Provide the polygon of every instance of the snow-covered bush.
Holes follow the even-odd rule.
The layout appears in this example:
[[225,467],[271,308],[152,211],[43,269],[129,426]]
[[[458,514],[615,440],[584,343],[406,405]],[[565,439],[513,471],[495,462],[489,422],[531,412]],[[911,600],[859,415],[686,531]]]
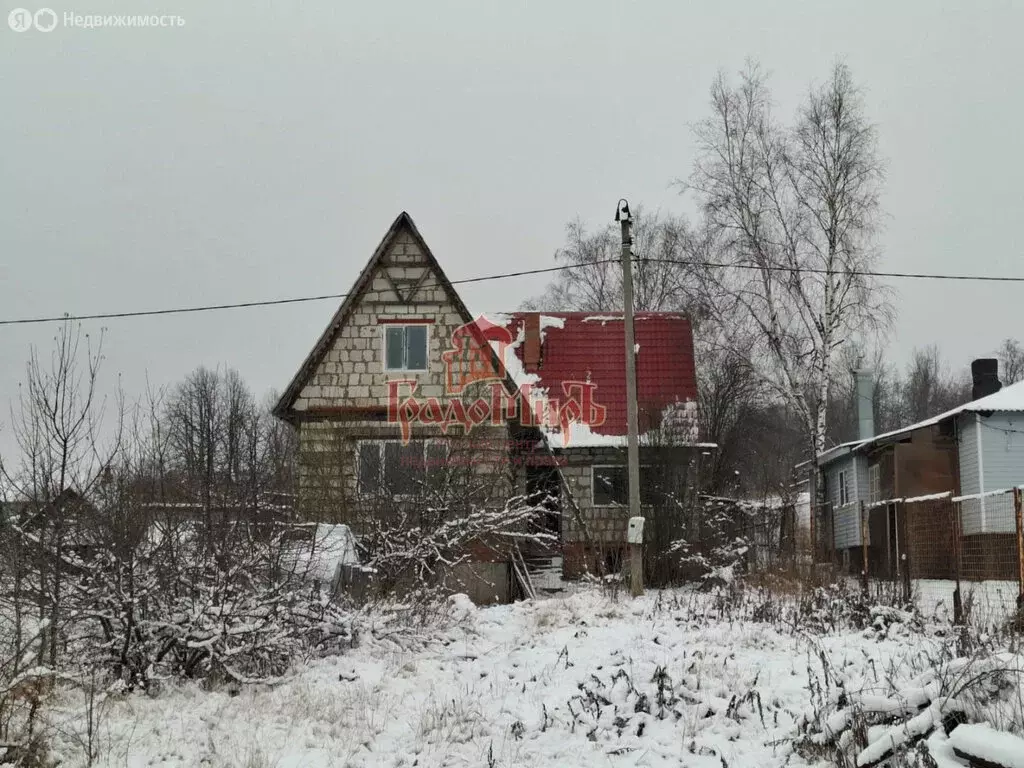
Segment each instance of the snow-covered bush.
[[[92,557],[80,563],[81,572],[71,605],[76,621],[75,643],[80,653],[117,678],[126,688],[150,688],[153,683],[168,677],[244,682],[280,676],[300,655],[352,642],[349,620],[328,592],[307,581],[295,567],[296,543],[284,548],[282,531],[267,537],[255,535],[252,527],[234,523],[231,529],[196,547],[192,525],[150,531],[125,552],[116,547],[98,547]],[[308,552],[302,561],[308,569],[316,562]]]
[[763,505],[729,499],[701,497],[696,501],[695,524],[691,525],[683,537],[672,542],[668,552],[678,559],[678,573],[685,580],[696,580],[704,582],[708,588],[726,584],[755,565],[758,543],[765,544],[778,534],[778,510]]
[[557,536],[541,529],[540,522],[548,512],[544,506],[524,497],[509,498],[502,506],[476,502],[471,498],[448,497],[442,503],[428,498],[412,501],[388,502],[365,522],[359,542],[364,566],[373,572],[374,594],[381,596],[399,593],[432,601],[450,590],[449,580],[456,567],[476,557],[496,555],[505,560],[517,548],[529,545],[547,547],[557,542]]

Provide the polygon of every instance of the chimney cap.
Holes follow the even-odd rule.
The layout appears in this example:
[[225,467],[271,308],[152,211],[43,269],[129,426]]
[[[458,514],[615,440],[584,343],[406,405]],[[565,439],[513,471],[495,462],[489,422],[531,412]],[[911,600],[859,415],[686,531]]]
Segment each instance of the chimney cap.
[[971,365],[972,383],[972,401],[995,393],[1001,390],[1002,385],[998,377],[998,360],[994,358],[979,358],[972,361]]
[[973,375],[993,375],[998,376],[998,364],[999,362],[997,358],[976,358],[971,363],[971,370]]

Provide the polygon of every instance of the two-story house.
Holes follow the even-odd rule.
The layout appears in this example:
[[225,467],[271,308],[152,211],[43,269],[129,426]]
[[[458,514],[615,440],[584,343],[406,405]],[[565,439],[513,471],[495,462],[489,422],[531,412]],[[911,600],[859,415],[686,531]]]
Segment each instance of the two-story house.
[[[431,494],[449,493],[452,476],[459,473],[458,503],[497,508],[516,495],[538,498],[550,512],[547,527],[557,537],[567,576],[617,561],[625,542],[627,511],[624,325],[620,314],[544,313],[530,312],[476,316],[470,313],[407,213],[396,218],[276,405],[275,414],[296,427],[299,439],[298,512],[306,518],[348,524],[358,537],[394,504],[431,504]],[[703,450],[696,432],[696,382],[690,324],[683,314],[638,314],[635,331],[638,390],[645,474],[654,474],[654,464],[670,467],[675,486],[685,487],[689,469]],[[475,600],[508,599],[516,592],[509,554],[485,543],[472,547],[472,563],[460,565],[458,577]]]

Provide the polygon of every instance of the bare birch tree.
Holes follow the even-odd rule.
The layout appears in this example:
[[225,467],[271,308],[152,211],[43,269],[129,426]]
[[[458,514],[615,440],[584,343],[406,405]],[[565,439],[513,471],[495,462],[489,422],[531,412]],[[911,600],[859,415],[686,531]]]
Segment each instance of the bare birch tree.
[[1017,339],[1007,338],[1003,342],[997,353],[1000,364],[1000,376],[1003,384],[1008,385],[1024,380],[1024,348]]
[[117,450],[120,437],[119,422],[106,448],[101,445],[104,402],[97,391],[97,381],[102,360],[102,334],[95,344],[89,335],[65,322],[57,332],[48,365],[32,349],[17,411],[11,411],[13,431],[22,455],[20,466],[0,465],[0,472],[16,497],[24,500],[14,525],[22,539],[22,553],[30,559],[27,573],[32,573],[36,585],[23,596],[37,608],[39,620],[46,628],[37,663],[55,668],[59,654],[59,643],[64,621],[66,578],[65,557],[72,527],[80,521],[81,499],[92,491]]
[[[693,315],[698,314],[697,285],[692,276],[693,268],[690,264],[693,233],[685,218],[660,212],[650,213],[638,205],[634,211],[633,246],[634,308],[638,311],[686,311]],[[555,253],[556,263],[572,268],[559,273],[542,296],[527,303],[526,309],[557,311],[605,312],[621,310],[623,291],[620,259],[621,243],[619,226],[611,225],[590,231],[579,218],[566,225],[566,244]]]
[[[770,421],[780,414],[773,403],[769,411],[764,411],[764,387],[750,363],[752,333],[737,323],[729,323],[730,335],[726,339],[719,331],[725,316],[712,317],[695,260],[705,255],[701,247],[705,241],[704,233],[690,225],[685,218],[659,212],[653,214],[636,204],[633,248],[635,307],[640,311],[683,311],[692,321],[698,381],[700,433],[703,440],[719,445],[703,479],[711,489],[738,491],[737,478],[745,487],[755,468],[764,466],[763,461],[751,460],[753,439],[746,423],[756,416]],[[573,268],[560,272],[542,295],[526,304],[534,310],[600,312],[622,310],[622,280],[620,231],[615,225],[589,230],[578,218],[566,226],[566,244],[555,253],[555,262]],[[789,471],[778,479],[788,483]]]
[[762,376],[788,404],[800,420],[809,451],[815,456],[826,448],[827,410],[835,353],[855,335],[887,323],[890,312],[886,291],[869,273],[877,259],[874,237],[879,216],[879,194],[884,175],[874,127],[867,120],[862,98],[846,66],[837,65],[826,82],[808,93],[791,128],[776,121],[765,75],[755,63],[743,70],[738,87],[720,75],[711,89],[712,115],[695,128],[701,151],[688,185],[702,205],[708,229],[704,250],[703,286],[725,338],[754,332],[753,362]]

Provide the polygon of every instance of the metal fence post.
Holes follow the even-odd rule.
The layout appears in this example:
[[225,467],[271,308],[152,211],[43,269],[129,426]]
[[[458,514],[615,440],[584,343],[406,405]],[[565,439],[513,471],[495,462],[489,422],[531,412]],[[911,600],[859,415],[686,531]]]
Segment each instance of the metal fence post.
[[1017,606],[1019,611],[1024,611],[1024,513],[1022,499],[1022,492],[1020,487],[1015,487],[1013,493],[1015,516],[1016,538],[1016,547],[1018,559],[1018,593]]
[[953,598],[954,624],[960,626],[963,622],[963,609],[961,585],[960,581],[962,545],[960,511],[960,503],[950,500],[950,522],[953,550],[953,563],[955,583],[955,588]]
[[862,555],[862,585],[865,596],[869,590],[869,563],[868,540],[869,528],[867,512],[864,501],[862,499],[859,504],[861,523]]
[[909,547],[909,537],[906,533],[909,527],[909,519],[910,511],[901,500],[896,502],[895,507],[896,533],[897,561],[897,568],[903,587],[903,601],[909,603],[912,591],[910,564],[906,551],[901,551],[899,546],[901,525],[901,510],[902,514],[902,528]]

